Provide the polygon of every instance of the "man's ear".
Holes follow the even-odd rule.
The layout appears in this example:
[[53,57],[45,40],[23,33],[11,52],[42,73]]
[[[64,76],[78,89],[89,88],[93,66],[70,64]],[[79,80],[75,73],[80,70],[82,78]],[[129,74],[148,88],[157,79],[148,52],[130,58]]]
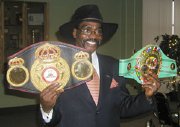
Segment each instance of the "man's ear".
[[77,38],[77,29],[75,27],[73,30],[73,34],[72,32],[74,38]]

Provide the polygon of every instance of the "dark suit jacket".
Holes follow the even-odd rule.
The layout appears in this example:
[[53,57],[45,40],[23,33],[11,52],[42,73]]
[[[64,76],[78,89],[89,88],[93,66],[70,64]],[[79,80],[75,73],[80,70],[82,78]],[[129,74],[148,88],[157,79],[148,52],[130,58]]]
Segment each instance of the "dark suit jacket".
[[[54,108],[53,117],[50,123],[44,125],[54,126],[54,125],[58,124],[57,127],[120,127],[120,117],[131,117],[151,110],[153,106],[149,102],[145,97],[144,93],[138,95],[134,97],[131,96],[122,89],[125,83],[125,79],[118,76],[118,60],[108,56],[98,55],[99,62],[100,68],[100,93],[98,105],[96,106],[86,84],[83,84],[77,87],[67,90],[60,95]],[[113,78],[119,83],[117,87],[113,88],[110,88],[111,83]]]

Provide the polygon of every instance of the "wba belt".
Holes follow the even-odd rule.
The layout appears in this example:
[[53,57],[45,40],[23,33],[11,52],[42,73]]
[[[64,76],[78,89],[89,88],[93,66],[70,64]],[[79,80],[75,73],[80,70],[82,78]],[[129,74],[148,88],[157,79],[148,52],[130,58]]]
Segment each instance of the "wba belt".
[[60,87],[59,89],[69,89],[79,85],[88,80],[91,78],[93,71],[93,67],[91,63],[90,54],[84,49],[75,46],[60,42],[54,42],[47,41],[43,42],[40,42],[32,45],[16,53],[9,57],[8,58],[8,68],[6,77],[9,84],[9,88],[12,89],[20,90],[21,91],[34,93],[38,93],[51,84],[57,82],[59,83]]
[[158,75],[158,78],[165,78],[170,77],[177,76],[177,66],[175,60],[171,59],[164,54],[160,48],[156,45],[147,45],[147,46],[143,48],[134,54],[131,58],[127,59],[120,59],[119,62],[119,75],[124,77],[129,78],[135,79],[138,83],[142,83],[144,82],[143,75],[144,73],[148,73],[150,71]]

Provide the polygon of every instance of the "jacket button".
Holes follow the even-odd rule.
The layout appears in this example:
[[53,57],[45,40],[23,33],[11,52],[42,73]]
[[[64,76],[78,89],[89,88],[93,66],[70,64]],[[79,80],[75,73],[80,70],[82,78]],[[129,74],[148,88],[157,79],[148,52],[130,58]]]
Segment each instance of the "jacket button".
[[101,112],[98,110],[97,109],[96,114],[99,114]]

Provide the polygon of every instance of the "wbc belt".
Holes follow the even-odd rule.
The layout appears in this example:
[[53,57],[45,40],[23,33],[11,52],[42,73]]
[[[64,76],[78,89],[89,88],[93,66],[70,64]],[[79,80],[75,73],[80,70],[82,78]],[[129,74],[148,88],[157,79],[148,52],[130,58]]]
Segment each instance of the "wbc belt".
[[143,76],[146,73],[152,72],[158,76],[158,78],[165,78],[170,77],[177,76],[177,66],[175,60],[171,59],[164,54],[160,48],[156,45],[148,45],[146,46],[134,54],[131,58],[127,59],[120,59],[119,62],[119,75],[128,78],[136,79],[135,80],[139,83],[143,84],[145,80]]
[[69,89],[79,85],[88,80],[91,78],[93,71],[93,67],[91,63],[90,54],[84,49],[75,46],[60,42],[56,42],[47,41],[43,42],[40,42],[32,45],[24,49],[9,57],[8,58],[8,62],[9,68],[8,68],[6,77],[10,87],[8,88],[13,89],[19,90],[21,91],[34,93],[38,93],[48,86],[53,83],[58,82],[60,86],[59,89]]

